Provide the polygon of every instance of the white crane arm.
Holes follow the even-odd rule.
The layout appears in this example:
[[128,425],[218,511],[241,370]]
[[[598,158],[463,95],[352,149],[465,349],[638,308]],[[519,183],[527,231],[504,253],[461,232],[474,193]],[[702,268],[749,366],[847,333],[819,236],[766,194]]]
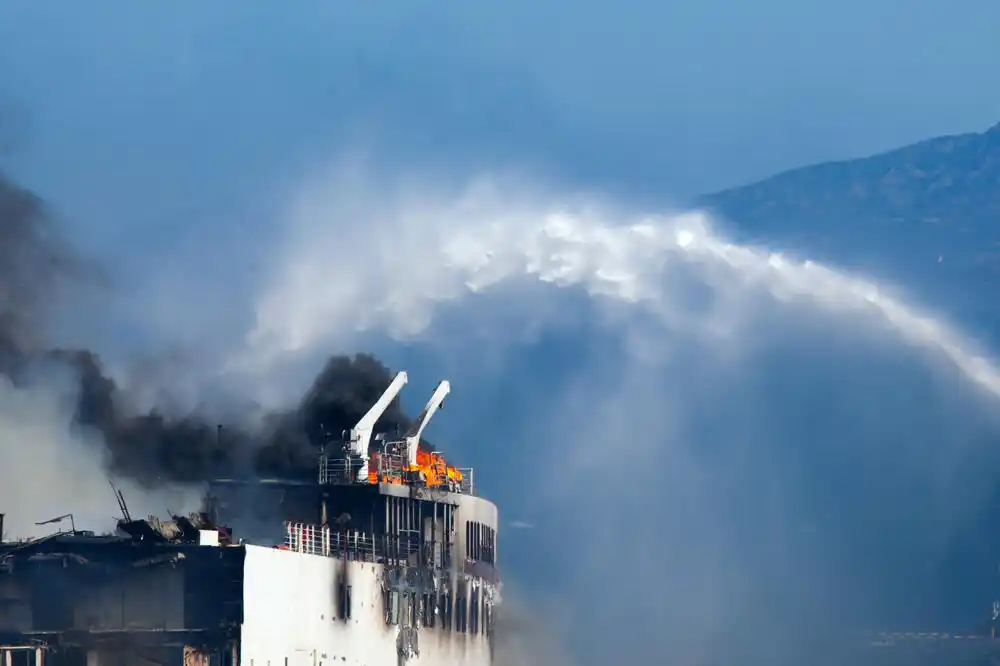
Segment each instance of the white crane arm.
[[[367,479],[367,471],[368,451],[374,428],[378,420],[388,408],[391,403],[398,395],[408,380],[406,372],[400,371],[395,377],[379,399],[357,423],[349,433],[349,448],[351,455],[362,457],[363,463],[362,471],[365,479]],[[359,481],[361,478],[361,473],[359,473]]]
[[416,466],[417,453],[421,435],[427,425],[450,391],[450,383],[445,379],[439,383],[430,399],[405,436],[409,467]]

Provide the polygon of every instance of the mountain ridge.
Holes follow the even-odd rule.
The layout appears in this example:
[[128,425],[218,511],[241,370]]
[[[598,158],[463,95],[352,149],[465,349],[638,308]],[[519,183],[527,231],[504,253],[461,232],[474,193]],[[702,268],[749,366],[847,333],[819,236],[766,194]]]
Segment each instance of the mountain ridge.
[[721,199],[734,192],[757,186],[801,172],[819,168],[847,165],[894,157],[913,151],[936,147],[943,147],[950,143],[974,141],[981,138],[1000,139],[1000,121],[981,132],[967,132],[935,136],[886,150],[857,157],[822,161],[790,168],[743,184],[725,188],[701,196],[699,200],[708,201]]
[[983,131],[934,137],[862,158],[824,162],[781,172],[750,184],[722,190],[699,197],[695,204],[734,225],[733,233],[742,241],[759,242],[866,273],[896,280],[949,306],[950,310],[1000,338],[1000,307],[993,295],[1000,292],[1000,122]]
[[953,220],[957,214],[1000,220],[1000,123],[982,132],[939,136],[862,158],[824,162],[785,171],[746,185],[725,189],[700,197],[697,203],[747,224],[758,223],[779,213],[799,215],[806,212],[827,217],[838,215],[846,225],[859,219],[938,222]]

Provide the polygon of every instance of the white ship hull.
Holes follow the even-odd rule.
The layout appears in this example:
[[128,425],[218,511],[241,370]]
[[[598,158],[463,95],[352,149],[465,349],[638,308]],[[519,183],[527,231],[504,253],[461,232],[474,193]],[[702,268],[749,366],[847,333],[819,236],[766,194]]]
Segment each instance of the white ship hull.
[[[396,666],[402,663],[431,666],[485,666],[492,663],[490,640],[483,622],[473,634],[468,625],[465,631],[442,628],[440,619],[430,628],[420,616],[413,627],[409,612],[400,612],[396,625],[388,622],[382,582],[384,566],[377,563],[341,560],[325,556],[247,545],[244,573],[244,614],[239,653],[239,666],[332,666],[336,664],[358,664],[366,666]],[[350,612],[345,614],[338,609],[339,580],[345,575],[350,582]],[[416,650],[404,658],[408,637]],[[349,613],[349,618],[338,617]]]

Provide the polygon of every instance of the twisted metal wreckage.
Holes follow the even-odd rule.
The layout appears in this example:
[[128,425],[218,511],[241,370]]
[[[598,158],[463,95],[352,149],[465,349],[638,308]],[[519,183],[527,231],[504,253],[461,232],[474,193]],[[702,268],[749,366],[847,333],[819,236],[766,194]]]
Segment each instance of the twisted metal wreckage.
[[121,519],[113,536],[73,530],[23,542],[0,544],[0,649],[6,666],[122,666],[133,662],[207,664],[211,654],[221,655],[232,649],[240,626],[244,550],[237,548],[203,548],[204,544],[227,537],[228,531],[214,527],[206,515],[178,516],[167,522]]

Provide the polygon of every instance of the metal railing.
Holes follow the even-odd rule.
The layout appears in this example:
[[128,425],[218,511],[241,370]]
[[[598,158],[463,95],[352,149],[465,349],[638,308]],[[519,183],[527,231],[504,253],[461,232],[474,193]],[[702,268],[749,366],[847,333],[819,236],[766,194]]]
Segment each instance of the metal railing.
[[462,475],[462,480],[457,491],[464,494],[475,495],[474,472],[474,468],[468,467],[470,468],[457,468]]
[[402,441],[394,441],[386,444],[383,451],[379,453],[375,467],[377,471],[377,477],[380,482],[396,483],[401,484],[406,483],[406,476],[405,471],[407,464],[406,442]]
[[349,460],[344,458],[331,458],[324,454],[320,456],[319,467],[319,483],[322,485],[342,485],[355,483],[356,481],[351,475]]
[[[420,560],[421,542],[416,535],[403,535],[395,537],[384,535],[377,537],[360,531],[334,532],[327,527],[301,523],[285,522],[285,549],[300,553],[360,561],[383,563],[391,563],[416,562]],[[424,547],[433,552],[432,544],[424,543]]]
[[[369,469],[373,472],[377,483],[393,483],[403,485],[409,483],[407,472],[407,464],[404,441],[388,443],[378,455],[369,460]],[[322,454],[319,461],[319,483],[323,485],[348,485],[369,483],[367,479],[360,480],[356,478],[358,467],[350,457],[332,457]],[[433,486],[442,490],[471,495],[475,494],[474,469],[470,468],[456,468],[462,475],[461,480],[456,482],[446,481]],[[447,479],[447,467],[442,458],[437,459],[441,461],[435,468],[436,478]],[[440,456],[438,452],[433,453]]]
[[373,560],[376,552],[375,541],[372,536],[356,531],[345,533],[333,533],[329,528],[300,523],[286,523],[285,546],[290,550],[297,552],[314,555],[333,556],[343,553],[356,554],[358,559]]

